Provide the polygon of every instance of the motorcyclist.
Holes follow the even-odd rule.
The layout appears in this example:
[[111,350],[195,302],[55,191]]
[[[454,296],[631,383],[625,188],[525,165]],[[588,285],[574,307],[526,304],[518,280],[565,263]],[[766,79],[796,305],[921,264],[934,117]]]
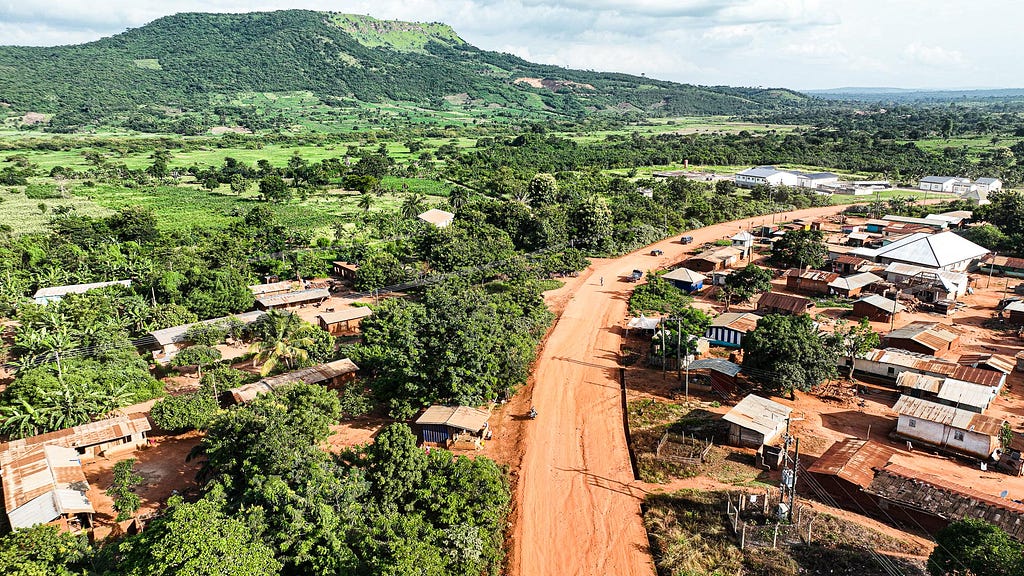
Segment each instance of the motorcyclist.
[[532,406],[531,407],[528,414],[531,419],[535,419],[537,417],[537,413],[536,409]]

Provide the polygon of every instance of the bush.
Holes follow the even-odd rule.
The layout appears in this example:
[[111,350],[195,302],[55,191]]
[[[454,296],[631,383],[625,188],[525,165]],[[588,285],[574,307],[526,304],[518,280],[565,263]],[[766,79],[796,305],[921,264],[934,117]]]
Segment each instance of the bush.
[[38,200],[51,199],[58,199],[62,197],[61,193],[57,189],[55,185],[35,184],[31,184],[26,186],[24,193],[28,199]]
[[150,414],[154,422],[159,428],[171,432],[179,432],[197,429],[203,429],[219,410],[219,406],[212,386],[204,385],[197,392],[185,395],[165,397],[154,405]]
[[184,336],[185,340],[196,345],[209,346],[215,346],[223,343],[227,335],[227,331],[225,328],[215,324],[196,324],[187,329]]
[[352,419],[369,413],[373,408],[373,404],[370,396],[362,386],[357,383],[353,383],[344,387],[339,396],[341,406],[342,417],[346,419]]

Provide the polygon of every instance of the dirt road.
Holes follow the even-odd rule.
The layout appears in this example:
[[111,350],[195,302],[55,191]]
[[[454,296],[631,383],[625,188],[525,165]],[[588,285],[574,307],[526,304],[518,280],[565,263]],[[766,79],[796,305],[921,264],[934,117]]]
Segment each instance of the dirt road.
[[[538,420],[525,423],[522,460],[513,470],[519,478],[516,488],[509,562],[509,574],[525,576],[570,575],[651,575],[655,574],[639,509],[644,492],[643,484],[634,481],[628,455],[620,395],[618,357],[621,330],[632,285],[624,280],[633,269],[652,270],[677,262],[702,243],[728,237],[743,228],[773,221],[770,215],[712,226],[690,232],[695,241],[690,246],[667,240],[619,258],[596,262],[583,276],[547,340],[536,366],[532,400],[539,413]],[[835,214],[845,206],[809,209],[785,214],[787,219]],[[649,255],[654,247],[665,251],[661,257]]]

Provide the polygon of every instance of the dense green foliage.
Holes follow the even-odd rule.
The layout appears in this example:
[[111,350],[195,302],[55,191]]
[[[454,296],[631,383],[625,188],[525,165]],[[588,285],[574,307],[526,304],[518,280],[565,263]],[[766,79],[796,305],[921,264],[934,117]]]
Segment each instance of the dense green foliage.
[[119,522],[131,518],[141,505],[141,498],[133,491],[145,479],[135,472],[136,459],[130,458],[117,462],[114,466],[111,486],[105,493],[113,499],[113,507],[117,514],[116,520]]
[[410,416],[416,408],[437,402],[474,405],[509,394],[526,381],[537,345],[552,319],[534,285],[530,283],[495,283],[482,287],[471,287],[458,282],[442,284],[428,289],[420,301],[390,299],[376,306],[374,315],[362,321],[362,341],[352,352],[353,361],[372,375],[369,383],[380,400],[387,402],[393,415]]
[[1019,541],[1014,540],[1001,529],[982,520],[968,518],[951,523],[936,535],[936,546],[929,558],[928,569],[933,576],[1010,576],[1020,574],[1024,569],[1024,549]]
[[85,535],[76,536],[66,532],[58,532],[57,527],[49,525],[38,525],[31,528],[18,530],[0,537],[0,573],[11,576],[76,576],[84,573],[91,560],[92,552]]
[[[491,103],[514,110],[549,111],[571,117],[587,113],[587,107],[619,113],[622,108],[665,114],[727,114],[789,106],[805,97],[785,90],[691,86],[621,74],[586,72],[530,63],[509,54],[482,51],[462,41],[446,26],[377,21],[372,18],[293,10],[267,13],[233,14],[182,13],[161,18],[145,26],[88,44],[50,48],[4,47],[0,50],[0,66],[7,71],[0,80],[0,92],[16,110],[55,113],[50,125],[58,131],[115,119],[136,130],[197,133],[215,122],[222,124],[228,119],[254,129],[275,126],[279,120],[257,108],[226,104],[238,93],[308,92],[324,103],[407,101],[440,109],[449,106],[444,98],[464,94],[463,101],[483,107]],[[410,51],[386,34],[369,41],[359,29],[390,30],[415,41],[420,48]],[[173,115],[164,111],[171,106],[215,114]],[[515,78],[544,78],[547,86],[535,89]]]
[[769,392],[790,392],[797,390],[806,391],[826,380],[836,376],[837,367],[838,346],[832,337],[819,334],[810,315],[783,315],[769,314],[758,321],[757,327],[743,338],[743,368],[745,373]]
[[662,278],[662,274],[657,274],[648,272],[646,276],[646,282],[635,287],[629,299],[629,311],[634,314],[653,312],[670,313],[682,311],[689,308],[689,304],[693,300],[686,292],[678,288],[668,281]]
[[819,230],[800,230],[789,230],[774,245],[769,260],[773,265],[784,268],[820,268],[828,256],[828,249],[824,241],[823,233]]
[[754,296],[771,290],[772,274],[770,270],[753,264],[748,264],[747,266],[734,272],[726,277],[722,293],[726,303],[726,312],[732,303],[748,301]]

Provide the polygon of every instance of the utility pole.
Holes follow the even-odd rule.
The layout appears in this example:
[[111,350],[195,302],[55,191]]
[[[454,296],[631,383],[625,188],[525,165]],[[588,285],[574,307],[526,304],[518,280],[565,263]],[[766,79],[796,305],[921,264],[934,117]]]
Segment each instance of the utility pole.
[[[780,503],[788,505],[784,513],[787,521],[792,522],[796,500],[796,487],[799,469],[799,439],[794,437],[790,433],[790,426],[792,418],[787,418],[787,425],[783,448],[783,463],[780,487]],[[794,456],[790,457],[790,446],[794,446]]]
[[989,267],[990,267],[989,271],[988,280],[986,286],[987,289],[990,285],[995,264],[995,260],[998,256],[998,252],[994,252],[992,259],[989,262]]
[[680,375],[679,373],[681,368],[680,364],[681,344],[681,317],[676,317],[677,325],[677,352],[676,356],[677,366],[677,381]]

